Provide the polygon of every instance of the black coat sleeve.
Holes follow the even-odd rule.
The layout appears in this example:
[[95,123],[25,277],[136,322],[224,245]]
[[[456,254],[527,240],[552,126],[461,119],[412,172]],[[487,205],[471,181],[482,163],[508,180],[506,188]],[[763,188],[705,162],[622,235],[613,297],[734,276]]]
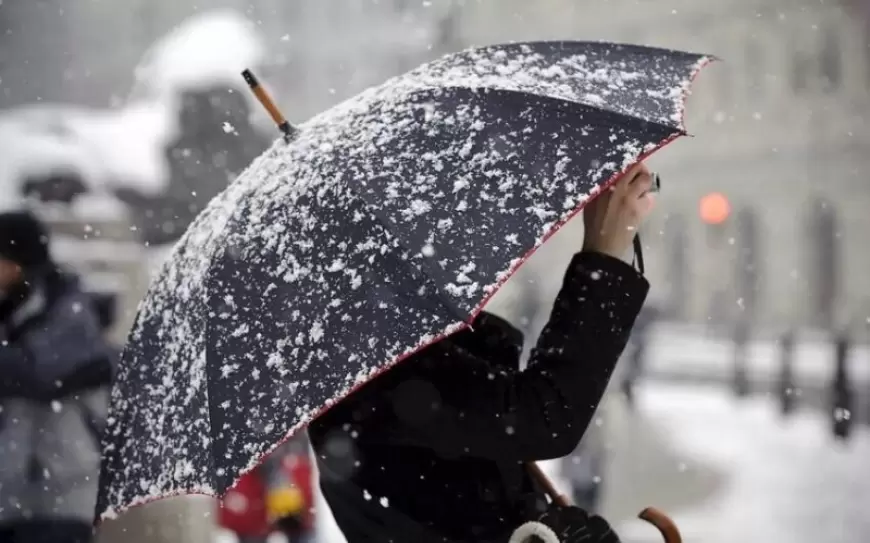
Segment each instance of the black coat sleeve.
[[382,439],[392,443],[430,448],[446,456],[467,456],[504,461],[530,461],[561,457],[571,453],[578,444],[593,416],[647,294],[649,283],[631,267],[617,259],[594,253],[580,253],[572,260],[548,322],[531,356],[529,367],[523,372],[501,371],[469,353],[450,348],[448,341],[431,347],[424,359],[407,361],[396,368],[389,394],[390,422],[376,426],[374,439]]

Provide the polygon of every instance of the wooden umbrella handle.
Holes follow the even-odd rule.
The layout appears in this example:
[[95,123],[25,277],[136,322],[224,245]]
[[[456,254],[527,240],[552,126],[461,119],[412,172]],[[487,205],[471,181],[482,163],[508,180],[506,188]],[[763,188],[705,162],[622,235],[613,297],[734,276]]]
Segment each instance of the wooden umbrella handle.
[[[639,514],[639,518],[651,524],[657,528],[662,535],[666,543],[682,543],[682,537],[676,525],[670,517],[658,509],[653,507],[648,507]],[[556,505],[566,507],[571,505],[571,501],[567,496],[559,492],[551,480],[535,462],[528,462],[527,467],[532,476]]]
[[674,521],[667,515],[659,509],[652,507],[647,507],[637,516],[641,519],[655,526],[663,536],[666,543],[682,543],[682,537]]
[[571,505],[571,501],[566,495],[561,494],[549,478],[535,462],[528,462],[527,467],[533,477],[556,505],[566,507]]
[[285,139],[290,139],[293,135],[293,127],[286,119],[272,99],[268,92],[262,86],[251,70],[245,69],[242,73],[243,78],[261,104],[284,135]]

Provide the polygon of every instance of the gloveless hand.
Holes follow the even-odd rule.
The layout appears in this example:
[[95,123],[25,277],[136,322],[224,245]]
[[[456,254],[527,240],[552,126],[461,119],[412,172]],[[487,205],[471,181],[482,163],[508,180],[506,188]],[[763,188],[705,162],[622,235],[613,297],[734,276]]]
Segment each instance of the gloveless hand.
[[583,250],[602,253],[621,259],[628,251],[639,226],[652,210],[654,196],[649,192],[652,186],[652,177],[645,165],[639,163],[634,166],[615,183],[592,201],[584,209],[584,220],[585,230]]

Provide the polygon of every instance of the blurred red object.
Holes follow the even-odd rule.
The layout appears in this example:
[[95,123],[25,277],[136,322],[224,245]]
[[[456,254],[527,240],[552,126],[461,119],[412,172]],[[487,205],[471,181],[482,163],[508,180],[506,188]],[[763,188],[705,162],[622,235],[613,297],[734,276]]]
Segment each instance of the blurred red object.
[[[256,469],[241,478],[237,484],[231,489],[220,503],[218,514],[218,524],[223,528],[243,537],[265,537],[275,530],[269,519],[266,504],[267,486],[262,477],[261,470]],[[312,464],[306,449],[306,454],[288,454],[282,460],[281,467],[288,480],[302,492],[305,504],[300,522],[304,530],[314,530],[314,491],[312,478],[313,474]]]
[[218,524],[223,528],[231,531],[240,536],[249,537],[261,537],[266,536],[272,531],[267,515],[265,503],[265,495],[266,487],[257,469],[243,476],[221,501],[218,513]]

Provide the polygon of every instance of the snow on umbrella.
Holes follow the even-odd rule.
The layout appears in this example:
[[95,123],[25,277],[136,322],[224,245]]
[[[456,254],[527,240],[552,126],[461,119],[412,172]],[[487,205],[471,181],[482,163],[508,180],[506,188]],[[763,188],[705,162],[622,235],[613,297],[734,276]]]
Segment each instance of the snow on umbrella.
[[683,133],[683,102],[692,79],[709,57],[668,50],[605,43],[549,42],[493,46],[450,55],[368,90],[297,127],[289,144],[280,139],[205,209],[181,239],[140,306],[113,389],[97,511],[104,518],[146,501],[184,493],[222,494],[268,452],[354,388],[438,338],[464,327],[526,256],[588,200],[637,161]]

